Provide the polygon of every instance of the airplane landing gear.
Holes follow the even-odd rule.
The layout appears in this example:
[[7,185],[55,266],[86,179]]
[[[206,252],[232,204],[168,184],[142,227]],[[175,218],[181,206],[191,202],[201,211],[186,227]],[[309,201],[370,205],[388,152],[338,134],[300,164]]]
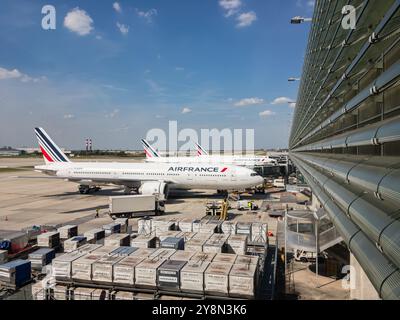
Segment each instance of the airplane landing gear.
[[101,188],[96,186],[90,186],[84,185],[80,185],[78,188],[80,193],[83,194],[89,194],[91,192],[97,192],[101,190]]

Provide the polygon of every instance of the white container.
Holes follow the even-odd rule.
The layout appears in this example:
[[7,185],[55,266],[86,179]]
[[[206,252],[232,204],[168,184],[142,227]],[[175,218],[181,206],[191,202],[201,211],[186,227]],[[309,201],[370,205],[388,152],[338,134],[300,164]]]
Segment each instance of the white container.
[[92,280],[93,270],[93,265],[96,261],[100,260],[103,255],[102,254],[90,253],[72,262],[72,277],[73,279],[84,280]]
[[52,294],[55,300],[68,300],[69,298],[69,291],[67,287],[65,286],[57,285],[56,284],[52,290]]
[[133,239],[131,239],[131,245],[132,247],[143,248],[155,248],[156,244],[156,237],[152,235],[139,235],[139,236]]
[[111,214],[126,213],[130,213],[155,211],[156,207],[156,195],[131,195],[129,196],[117,196],[109,198],[109,209]]
[[138,220],[138,234],[143,235],[147,235],[151,234],[152,228],[152,219],[150,218],[142,218]]
[[210,262],[206,261],[196,260],[190,260],[183,268],[181,271],[181,290],[184,291],[190,292],[203,293],[204,289],[204,271],[209,267]]
[[135,300],[135,293],[132,292],[118,291],[113,294],[114,300],[119,300],[119,301],[123,300],[124,301],[128,301]]
[[46,290],[43,286],[42,282],[40,281],[37,282],[31,285],[31,288],[32,300],[46,300]]
[[112,283],[113,281],[113,270],[116,263],[117,263],[124,258],[122,257],[114,255],[110,256],[104,256],[93,264],[92,269],[93,269],[92,280],[101,282]]
[[101,289],[94,289],[96,290],[92,291],[92,300],[109,300],[109,294],[107,290]]
[[39,247],[54,248],[59,246],[60,242],[60,236],[59,232],[48,232],[38,235],[37,240],[37,244]]
[[239,254],[241,255],[245,255],[247,251],[247,242],[248,236],[246,235],[239,235],[231,234],[227,240],[227,249],[229,253]]
[[217,255],[214,253],[209,253],[197,252],[191,259],[191,261],[199,263],[202,262],[212,262],[214,258]]
[[199,229],[199,233],[203,233],[210,234],[210,235],[215,233],[217,229],[217,225],[216,224],[212,224],[206,223],[208,224],[201,224],[200,228]]
[[208,267],[204,274],[205,292],[209,294],[220,295],[228,295],[229,291],[229,274],[233,264],[217,263],[212,262]]
[[158,235],[158,233],[162,232],[171,231],[175,229],[176,220],[164,218],[160,218],[158,219],[153,219],[152,222],[152,233]]
[[237,257],[235,261],[235,264],[248,265],[254,265],[258,266],[259,262],[259,256],[255,255],[237,255]]
[[113,282],[119,284],[121,284],[134,285],[135,281],[135,267],[142,262],[145,258],[138,256],[129,256],[125,258],[124,258],[116,263],[114,266],[113,271]]
[[222,224],[221,229],[224,234],[228,234],[228,235],[232,234],[236,234],[236,227],[237,223],[232,221],[224,221]]
[[96,244],[86,244],[78,248],[78,252],[84,253],[85,254],[93,252],[103,247],[102,245]]
[[248,235],[248,239],[251,239],[252,223],[251,223],[239,222],[241,223],[237,223],[236,234]]
[[6,263],[8,260],[8,251],[6,250],[0,250],[0,264]]
[[253,264],[244,265],[242,264],[235,264],[232,268],[229,275],[229,292],[231,296],[236,296],[244,298],[254,298],[257,284],[257,266]]
[[265,223],[256,222],[252,224],[251,233],[251,242],[263,244],[266,244],[267,242],[268,229],[268,225]]
[[53,259],[52,264],[52,275],[56,277],[57,278],[67,278],[67,279],[71,278],[72,272],[72,262],[80,258],[85,255],[83,253],[77,252],[75,251],[70,253],[64,254]]
[[111,234],[109,237],[105,238],[104,243],[105,246],[112,246],[116,247],[123,246],[130,246],[130,236],[129,234],[119,233],[114,233],[116,234]]
[[182,250],[177,250],[170,258],[171,260],[182,261],[188,261],[194,256],[196,252],[192,251]]
[[207,242],[203,245],[203,252],[208,253],[221,253],[225,251],[226,238],[225,235],[220,234],[212,236],[209,240],[205,241]]
[[213,260],[213,262],[219,263],[234,264],[237,258],[238,257],[234,254],[218,253],[220,254],[216,254]]
[[157,285],[156,280],[157,282],[157,269],[164,263],[165,259],[156,259],[158,258],[153,259],[147,258],[135,267],[135,285],[143,286],[148,287],[155,288]]
[[176,251],[175,249],[164,248],[160,248],[154,252],[148,257],[151,259],[161,259],[165,260],[170,258]]
[[129,219],[127,218],[118,218],[114,220],[114,222],[120,224],[121,226],[120,232],[123,233],[128,233],[129,221]]
[[203,246],[206,244],[207,240],[202,239],[198,239],[192,238],[192,239],[185,243],[185,250],[198,252],[198,251],[202,252],[203,250]]
[[60,235],[60,239],[65,240],[74,237],[78,235],[78,226],[74,225],[65,225],[65,226],[58,228],[57,231],[58,231]]
[[211,236],[212,234],[201,233],[195,232],[192,238],[193,239],[197,239],[208,240]]
[[64,241],[63,245],[64,249],[64,252],[71,252],[76,250],[80,247],[86,244],[87,240],[86,241],[86,237],[75,237],[75,236],[71,238]]
[[176,238],[181,237],[182,232],[180,231],[165,231],[163,232],[158,232],[157,234],[157,238],[158,238],[160,242],[165,240],[167,238],[171,237]]
[[73,290],[73,299],[76,300],[92,300],[92,294],[95,289],[89,288],[84,288],[78,287]]
[[195,221],[194,219],[186,218],[187,219],[183,219],[178,222],[178,226],[180,231],[185,232],[193,232],[193,222]]
[[191,239],[197,234],[193,232],[181,232],[180,237],[183,237],[185,242],[185,243],[189,241]]
[[156,251],[159,249],[153,248],[138,248],[138,249],[129,255],[130,256],[138,256],[143,258],[147,258],[151,255]]
[[93,239],[96,242],[101,240],[105,238],[105,230],[97,228],[96,229],[92,229],[85,232],[84,235],[87,239],[89,241]]

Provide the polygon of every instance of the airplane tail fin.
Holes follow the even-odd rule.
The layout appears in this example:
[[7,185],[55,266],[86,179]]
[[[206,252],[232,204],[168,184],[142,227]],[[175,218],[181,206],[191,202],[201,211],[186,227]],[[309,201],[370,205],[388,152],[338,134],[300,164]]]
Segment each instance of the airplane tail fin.
[[159,153],[144,139],[140,140],[142,141],[143,146],[146,156],[146,158],[156,158],[160,157]]
[[197,152],[197,156],[201,156],[208,155],[208,152],[204,150],[201,146],[201,145],[196,142],[195,143],[195,144]]
[[58,163],[62,162],[66,163],[71,162],[61,149],[57,146],[43,128],[35,128],[35,133],[38,140],[39,146],[46,164],[58,162]]

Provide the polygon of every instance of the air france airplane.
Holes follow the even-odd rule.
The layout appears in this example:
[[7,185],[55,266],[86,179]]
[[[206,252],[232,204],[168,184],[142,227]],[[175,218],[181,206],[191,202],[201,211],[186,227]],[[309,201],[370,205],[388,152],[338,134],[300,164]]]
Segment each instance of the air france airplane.
[[78,183],[80,192],[86,194],[93,190],[98,191],[100,186],[110,184],[124,186],[126,191],[132,189],[138,189],[139,193],[163,195],[166,199],[170,189],[194,189],[239,190],[263,184],[263,178],[253,171],[246,168],[228,165],[212,164],[196,164],[184,163],[180,164],[132,163],[71,162],[45,131],[41,128],[35,128],[35,132],[45,161],[45,165],[35,166],[35,170],[54,177]]
[[275,159],[270,158],[267,156],[257,156],[249,157],[237,155],[209,155],[199,144],[195,143],[197,150],[197,157],[164,157],[159,154],[146,140],[141,139],[146,156],[146,162],[159,163],[188,163],[205,164],[220,163],[238,166],[250,167],[261,166],[274,166],[279,164]]

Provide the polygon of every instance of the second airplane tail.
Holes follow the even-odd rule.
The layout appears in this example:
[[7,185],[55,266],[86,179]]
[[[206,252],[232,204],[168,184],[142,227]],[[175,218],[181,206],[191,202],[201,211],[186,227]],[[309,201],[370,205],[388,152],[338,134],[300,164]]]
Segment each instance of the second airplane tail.
[[35,128],[35,133],[38,140],[39,146],[46,164],[60,162],[66,163],[71,162],[61,149],[57,146],[43,128]]
[[160,156],[156,150],[144,139],[140,140],[142,141],[143,146],[146,156],[146,158],[156,158],[160,157]]

